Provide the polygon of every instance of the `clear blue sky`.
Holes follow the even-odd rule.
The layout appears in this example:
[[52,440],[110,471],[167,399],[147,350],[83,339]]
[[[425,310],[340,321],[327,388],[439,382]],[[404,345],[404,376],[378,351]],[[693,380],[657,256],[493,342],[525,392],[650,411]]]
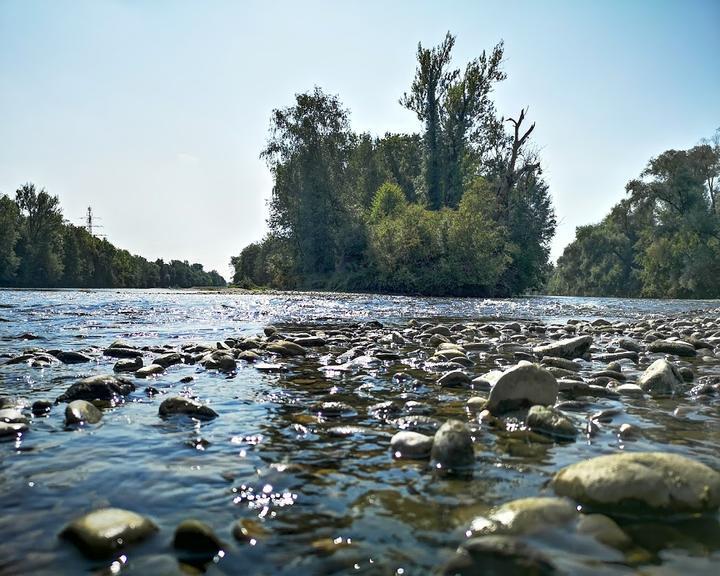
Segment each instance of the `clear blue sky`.
[[649,158],[669,148],[688,148],[720,126],[720,0],[424,2],[340,1],[241,2],[0,0],[0,192],[10,194],[28,180],[60,196],[66,218],[78,222],[91,204],[112,243],[144,256],[196,260],[229,276],[228,258],[265,233],[266,204],[273,182],[258,155],[266,139],[271,109],[291,104],[294,94],[318,86],[338,96],[351,109],[353,129],[380,135],[388,131],[419,131],[417,119],[396,102],[414,77],[416,44],[437,45],[448,30],[457,35],[455,58],[459,66],[504,38],[508,79],[496,90],[497,107],[508,116],[528,105],[559,220],[553,258],[573,238],[575,226],[599,220],[624,194],[624,183],[638,175]]

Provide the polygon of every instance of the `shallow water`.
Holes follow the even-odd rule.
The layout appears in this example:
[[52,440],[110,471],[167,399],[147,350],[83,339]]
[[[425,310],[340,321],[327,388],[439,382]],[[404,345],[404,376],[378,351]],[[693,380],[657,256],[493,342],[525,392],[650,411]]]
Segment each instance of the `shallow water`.
[[[328,352],[286,362],[288,373],[262,373],[249,364],[230,377],[192,365],[177,365],[149,380],[134,379],[138,387],[126,404],[107,411],[98,425],[66,430],[61,404],[48,417],[32,418],[29,431],[18,440],[0,442],[0,573],[91,573],[110,568],[112,561],[90,561],[57,535],[66,523],[82,513],[103,506],[126,508],[146,514],[160,526],[158,535],[127,551],[121,573],[175,573],[179,555],[172,549],[173,528],[188,516],[208,522],[227,544],[224,556],[202,566],[208,573],[279,574],[427,574],[452,556],[473,517],[509,500],[546,493],[545,483],[558,468],[587,457],[624,450],[660,450],[684,454],[718,469],[720,418],[718,401],[592,398],[577,416],[578,425],[591,413],[613,407],[621,410],[596,436],[567,444],[541,443],[487,430],[464,407],[473,391],[440,389],[425,377],[407,383],[391,379],[394,372],[419,370],[424,358],[422,350],[400,350],[403,359],[369,363],[350,372],[322,372]],[[22,364],[0,367],[0,396],[18,397],[28,405],[39,399],[53,400],[79,377],[112,372],[114,359],[101,356],[101,350],[120,337],[137,346],[172,346],[261,333],[263,325],[274,324],[284,332],[340,329],[373,319],[401,329],[410,318],[450,323],[458,320],[498,322],[515,319],[564,324],[570,318],[628,320],[667,315],[719,317],[718,301],[668,301],[541,297],[498,300],[425,298],[335,294],[248,294],[163,291],[0,291],[0,356],[12,356],[29,347],[84,351],[93,355],[93,363],[35,368]],[[720,528],[717,514],[658,526],[631,517],[621,522],[646,554],[638,563],[624,558],[598,563],[565,549],[570,573],[628,573],[654,566],[691,573],[709,573],[720,558]],[[437,478],[425,463],[393,460],[388,440],[399,429],[386,409],[376,405],[393,400],[400,411],[406,401],[417,401],[439,422],[451,417],[466,420],[474,432],[477,460],[471,479]],[[190,392],[221,415],[214,421],[160,420],[156,410],[164,394]],[[232,523],[246,517],[259,526],[255,544],[233,541]],[[314,405],[329,400],[347,402],[354,410],[337,418],[320,417]],[[645,432],[640,440],[624,443],[617,439],[618,425],[634,424]],[[720,361],[692,365],[697,375],[720,374]],[[470,373],[481,374],[505,362],[478,359]],[[161,391],[159,397],[148,397],[143,391],[149,384]],[[18,340],[25,332],[41,337],[36,340]],[[642,370],[628,366],[626,374],[634,376]],[[188,385],[178,382],[185,376],[194,376]],[[552,551],[552,541],[540,544]]]

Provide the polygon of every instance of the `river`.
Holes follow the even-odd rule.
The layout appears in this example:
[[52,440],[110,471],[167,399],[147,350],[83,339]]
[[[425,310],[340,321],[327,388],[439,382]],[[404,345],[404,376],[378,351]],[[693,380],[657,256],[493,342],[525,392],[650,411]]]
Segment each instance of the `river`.
[[[648,319],[685,318],[695,321],[720,317],[720,301],[672,301],[542,296],[495,300],[314,293],[255,294],[164,290],[0,290],[0,396],[24,411],[30,428],[18,438],[0,438],[0,574],[180,573],[182,554],[172,548],[173,529],[187,517],[207,522],[226,544],[223,553],[194,566],[210,574],[429,574],[451,559],[472,519],[509,500],[547,493],[546,481],[563,466],[592,456],[618,452],[660,450],[683,454],[717,469],[720,446],[720,403],[687,397],[668,399],[590,398],[575,420],[579,428],[588,413],[613,409],[612,423],[571,443],[537,443],[490,431],[465,408],[472,389],[437,389],[424,351],[387,344],[403,358],[374,360],[347,372],[323,371],[323,367],[352,345],[367,346],[366,332],[354,334],[364,322],[379,321],[388,332],[408,330],[408,321],[476,325],[518,321],[523,325],[565,326],[568,320],[587,321],[603,318],[623,328]],[[190,343],[214,343],[260,335],[268,324],[287,334],[320,332],[337,335],[337,344],[297,359],[282,360],[285,372],[262,371],[243,361],[231,375],[183,363],[147,380],[134,379],[137,388],[122,405],[106,410],[99,424],[66,427],[63,405],[53,406],[48,416],[30,416],[29,407],[36,400],[54,400],[78,379],[95,374],[112,374],[115,361],[101,352],[119,338],[145,350],[145,364],[160,351],[179,350]],[[670,523],[633,519],[620,522],[634,540],[635,556],[610,557],[568,549],[567,573],[648,574],[659,568],[686,574],[711,574],[720,562],[720,518],[716,514]],[[466,421],[473,431],[476,462],[471,478],[439,478],[425,463],[394,459],[388,444],[397,427],[393,420],[410,402],[439,422],[452,417]],[[151,518],[160,528],[156,535],[111,559],[90,560],[58,535],[69,520],[105,505],[134,510]],[[158,418],[158,403],[167,395],[190,394],[211,406],[220,416],[208,422]],[[30,348],[80,351],[92,361],[78,364],[1,364]],[[498,355],[479,354],[468,371],[473,377],[510,362]],[[312,407],[329,399],[350,405],[352,412],[336,418],[319,416]],[[720,374],[720,362],[679,361],[699,375]],[[233,523],[247,519],[253,541],[240,543],[231,534]],[[620,442],[616,429],[626,423],[644,431],[634,442]],[[640,366],[622,366],[632,380],[643,370]],[[582,375],[604,368],[597,362],[586,362]],[[488,341],[523,341],[500,333]],[[407,382],[392,376],[402,370],[413,377]],[[540,548],[556,555],[552,543],[539,543]]]

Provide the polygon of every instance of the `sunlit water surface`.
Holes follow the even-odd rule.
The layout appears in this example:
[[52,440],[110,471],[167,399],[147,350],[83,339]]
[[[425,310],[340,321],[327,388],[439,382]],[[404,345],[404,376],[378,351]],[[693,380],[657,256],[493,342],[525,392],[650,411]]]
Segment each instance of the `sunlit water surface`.
[[[158,535],[127,551],[126,570],[146,574],[149,566],[172,567],[176,557],[171,544],[174,527],[188,516],[208,522],[228,545],[224,555],[204,567],[209,573],[278,574],[427,574],[452,556],[473,516],[510,499],[541,494],[549,477],[560,467],[583,458],[624,449],[678,451],[716,467],[720,446],[718,404],[698,405],[692,401],[632,401],[612,424],[633,423],[647,431],[644,438],[624,448],[610,432],[567,445],[507,443],[492,434],[477,432],[477,463],[472,480],[437,479],[424,464],[392,460],[388,440],[397,429],[367,409],[385,400],[418,400],[429,406],[431,415],[441,421],[449,417],[469,418],[463,406],[472,391],[441,390],[429,385],[402,388],[392,382],[393,362],[347,374],[323,377],[316,361],[306,361],[284,374],[267,374],[245,365],[231,378],[197,366],[175,365],[154,380],[142,381],[125,405],[106,412],[100,424],[82,429],[65,429],[62,406],[55,407],[48,418],[33,418],[21,441],[0,441],[0,574],[35,573],[91,573],[110,568],[111,561],[87,561],[73,546],[56,537],[67,521],[92,509],[108,505],[135,510],[151,517],[161,529]],[[0,291],[0,356],[16,355],[28,346],[94,352],[93,363],[37,369],[22,365],[0,367],[0,395],[18,397],[28,404],[40,399],[53,400],[78,378],[111,371],[115,360],[100,355],[101,350],[119,337],[139,346],[179,345],[189,342],[211,342],[259,333],[264,325],[321,325],[378,321],[400,325],[412,318],[442,321],[534,319],[550,323],[578,319],[634,320],[655,315],[693,315],[699,310],[716,310],[718,301],[668,301],[541,297],[497,300],[430,298],[335,294],[248,294],[177,291]],[[660,561],[669,567],[690,567],[701,556],[700,573],[718,556],[720,541],[717,517],[683,528],[687,540],[665,550]],[[158,418],[159,399],[144,394],[147,384],[172,395],[189,390],[221,415],[203,424]],[[329,398],[353,405],[356,413],[331,421],[316,417],[310,407]],[[230,527],[240,518],[252,519],[260,529],[253,544],[234,542]],[[621,406],[619,402],[600,398],[590,409]],[[32,342],[17,339],[23,332],[41,336]],[[189,384],[178,383],[183,376],[195,377]],[[348,433],[337,426],[358,427]]]

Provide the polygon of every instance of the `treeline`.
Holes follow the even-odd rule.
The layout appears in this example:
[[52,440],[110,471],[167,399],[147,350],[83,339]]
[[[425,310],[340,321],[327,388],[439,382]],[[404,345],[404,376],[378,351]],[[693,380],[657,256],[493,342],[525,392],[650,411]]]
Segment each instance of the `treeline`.
[[559,259],[549,287],[551,292],[558,294],[579,295],[636,296],[666,298],[720,298],[720,138],[720,128],[714,137],[688,150],[669,150],[650,160],[640,177],[629,182],[626,187],[628,196],[620,201],[600,223],[576,228],[576,237]]
[[37,191],[33,184],[26,184],[17,190],[14,200],[6,195],[0,195],[0,286],[11,287],[153,288],[162,287],[223,286],[226,282],[216,271],[205,272],[202,265],[174,260],[167,263],[162,260],[150,261],[117,248],[106,240],[94,236],[85,229],[64,221],[57,196],[51,196],[44,190]]
[[546,183],[530,139],[535,124],[527,125],[525,109],[513,119],[498,116],[491,96],[495,85],[505,79],[502,42],[458,70],[450,64],[455,38],[448,33],[441,45],[430,49],[418,45],[416,74],[410,90],[400,100],[400,104],[415,113],[424,128],[419,134],[386,134],[382,138],[352,132],[348,112],[337,98],[318,89],[298,95],[293,106],[273,111],[269,139],[261,155],[274,177],[267,237],[244,248],[231,262],[235,270],[233,282],[243,287],[266,286],[283,289],[317,289],[362,290],[404,293],[471,295],[509,295],[537,289],[547,281],[549,246],[555,227],[555,217]]

